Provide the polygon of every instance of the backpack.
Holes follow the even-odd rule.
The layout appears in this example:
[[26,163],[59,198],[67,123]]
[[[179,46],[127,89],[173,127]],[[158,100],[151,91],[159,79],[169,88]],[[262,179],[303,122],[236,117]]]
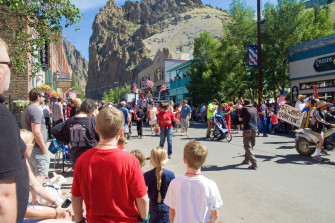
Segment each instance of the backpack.
[[90,117],[90,123],[92,128],[92,132],[90,131],[92,135],[91,136],[92,140],[89,140],[86,134],[88,128],[89,131],[91,127],[87,126],[87,129],[85,125],[77,124],[70,124],[69,129],[70,136],[69,140],[69,144],[70,144],[72,148],[83,148],[81,147],[89,148],[93,146],[94,146],[95,142],[94,132],[94,128]]
[[70,129],[69,127],[70,133],[70,143],[71,147],[77,147],[75,148],[82,147],[86,147],[88,143],[87,144],[88,140],[86,134],[86,129],[83,125],[79,124],[73,124],[75,125],[70,125]]

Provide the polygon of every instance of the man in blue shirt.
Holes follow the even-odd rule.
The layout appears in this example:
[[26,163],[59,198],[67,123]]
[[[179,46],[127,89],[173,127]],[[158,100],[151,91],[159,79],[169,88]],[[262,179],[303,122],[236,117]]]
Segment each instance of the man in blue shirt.
[[121,105],[120,110],[123,112],[125,120],[124,127],[124,136],[127,140],[129,137],[129,127],[131,120],[130,114],[128,109],[126,108],[127,104],[125,101],[123,101],[119,104]]
[[189,121],[191,117],[191,109],[189,105],[187,104],[187,100],[184,99],[182,102],[182,107],[180,113],[181,111],[181,126],[184,127],[184,133],[181,135],[187,135],[187,133],[189,126]]

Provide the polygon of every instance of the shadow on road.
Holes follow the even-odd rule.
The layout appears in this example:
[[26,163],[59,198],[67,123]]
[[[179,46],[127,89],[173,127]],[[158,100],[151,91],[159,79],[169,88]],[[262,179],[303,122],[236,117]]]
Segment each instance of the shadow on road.
[[[207,165],[202,167],[201,170],[202,171],[219,171],[233,169],[250,170],[246,168],[249,166],[246,165],[242,165],[240,162],[239,164],[235,164],[224,166],[220,166],[222,167],[215,165]],[[243,168],[241,167],[243,166]]]
[[278,144],[291,143],[295,143],[295,141],[285,141],[287,142],[283,141],[281,142],[263,142],[263,144]]
[[327,157],[323,157],[325,160],[321,162],[314,160],[313,157],[303,156],[296,154],[288,154],[290,155],[281,156],[277,156],[282,159],[280,159],[275,161],[276,163],[281,164],[291,163],[301,165],[311,165],[315,164],[328,165],[335,166],[335,163],[330,161],[329,160]]
[[281,147],[277,147],[276,149],[295,149],[295,146],[279,146]]

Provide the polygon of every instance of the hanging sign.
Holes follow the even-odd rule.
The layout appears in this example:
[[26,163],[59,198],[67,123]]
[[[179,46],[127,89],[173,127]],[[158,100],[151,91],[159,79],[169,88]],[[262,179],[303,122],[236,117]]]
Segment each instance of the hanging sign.
[[48,48],[50,47],[48,45],[45,41],[42,45],[40,53],[40,60],[42,67],[42,69],[43,71],[47,71],[49,68],[49,52]]
[[72,88],[72,81],[57,81],[56,84],[57,84],[57,88]]

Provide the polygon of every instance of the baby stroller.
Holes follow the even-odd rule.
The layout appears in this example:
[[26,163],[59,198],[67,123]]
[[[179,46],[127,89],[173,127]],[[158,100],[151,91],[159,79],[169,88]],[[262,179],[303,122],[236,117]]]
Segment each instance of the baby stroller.
[[216,139],[220,141],[224,139],[226,139],[229,143],[232,139],[232,136],[227,127],[226,126],[224,118],[220,115],[219,114],[215,114],[213,118],[214,129],[211,130],[210,137],[212,140]]

